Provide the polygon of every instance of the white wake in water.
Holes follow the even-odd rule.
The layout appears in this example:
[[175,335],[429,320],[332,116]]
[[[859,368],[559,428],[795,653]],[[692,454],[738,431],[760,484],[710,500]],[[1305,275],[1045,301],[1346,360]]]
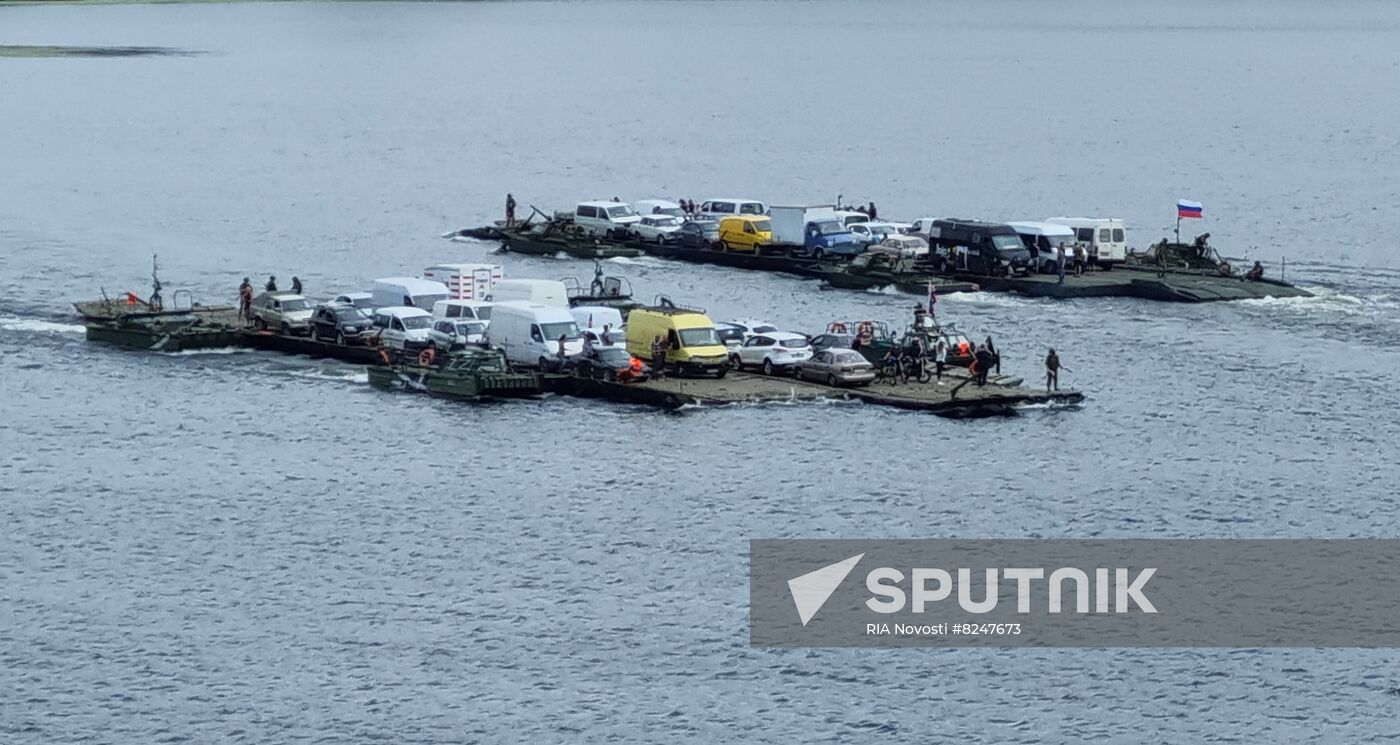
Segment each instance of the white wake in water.
[[85,328],[81,324],[56,322],[39,319],[10,316],[0,316],[0,330],[30,333],[66,334],[80,335],[85,332]]

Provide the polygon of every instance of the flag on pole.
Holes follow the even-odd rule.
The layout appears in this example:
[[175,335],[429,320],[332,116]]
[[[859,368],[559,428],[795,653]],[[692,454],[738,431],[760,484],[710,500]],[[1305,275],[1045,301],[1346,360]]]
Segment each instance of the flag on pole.
[[1202,219],[1203,205],[1199,202],[1187,200],[1178,200],[1178,219]]
[[930,315],[934,315],[937,301],[936,289],[935,285],[932,281],[928,281],[928,311]]

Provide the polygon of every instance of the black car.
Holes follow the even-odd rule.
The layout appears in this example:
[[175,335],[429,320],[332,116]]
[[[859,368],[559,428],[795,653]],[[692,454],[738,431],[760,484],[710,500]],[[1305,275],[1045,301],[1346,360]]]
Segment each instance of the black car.
[[592,351],[575,359],[573,363],[578,375],[601,380],[615,381],[621,378],[634,382],[640,382],[649,378],[650,368],[638,361],[635,364],[633,356],[625,350],[617,347],[595,347]]
[[687,221],[677,230],[670,234],[668,241],[682,247],[696,249],[712,248],[719,242],[719,234],[718,223],[713,221]]
[[852,349],[855,336],[851,334],[833,333],[825,333],[812,338],[810,343],[814,354],[830,349]]
[[310,324],[310,334],[312,339],[325,341],[332,340],[341,345],[367,343],[374,331],[370,319],[357,306],[346,304],[323,304],[314,311]]

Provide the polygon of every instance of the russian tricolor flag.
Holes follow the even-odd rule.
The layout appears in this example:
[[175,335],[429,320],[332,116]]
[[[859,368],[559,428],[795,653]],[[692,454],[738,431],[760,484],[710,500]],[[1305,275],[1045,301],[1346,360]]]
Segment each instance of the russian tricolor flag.
[[1187,200],[1178,200],[1178,219],[1202,219],[1203,205],[1198,202]]

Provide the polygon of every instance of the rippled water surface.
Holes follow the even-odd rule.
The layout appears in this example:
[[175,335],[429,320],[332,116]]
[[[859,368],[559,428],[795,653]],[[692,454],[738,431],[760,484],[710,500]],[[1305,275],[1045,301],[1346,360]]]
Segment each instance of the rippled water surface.
[[[198,54],[100,59],[0,58],[0,521],[0,742],[656,742],[1373,741],[1398,737],[1396,654],[1357,650],[757,650],[747,647],[747,540],[756,537],[1395,537],[1400,393],[1400,263],[1394,251],[1400,64],[1400,7],[1368,3],[1068,3],[766,2],[179,5],[0,8],[0,44],[167,48]],[[1002,347],[1008,372],[1034,377],[1046,346],[1057,347],[1089,400],[1077,409],[1031,409],[1014,419],[956,422],[856,405],[777,405],[666,413],[558,398],[475,407],[374,391],[356,366],[233,350],[180,354],[133,353],[85,343],[67,302],[145,287],[150,254],[159,252],[166,284],[229,301],[241,276],[300,275],[314,294],[343,291],[443,260],[481,260],[492,246],[437,237],[491,219],[508,189],[524,203],[559,209],[580,198],[751,195],[779,202],[874,199],[886,214],[1036,219],[1060,213],[1118,214],[1143,246],[1169,231],[1178,196],[1203,200],[1214,240],[1229,256],[1259,258],[1315,291],[1316,298],[1188,307],[1121,300],[1055,302],[976,293],[942,298],[939,313]],[[823,290],[814,281],[641,259],[609,262],[643,295],[665,293],[706,306],[716,318],[758,317],[813,331],[835,317],[906,318],[915,296]],[[585,276],[582,261],[501,257],[509,276]]]

